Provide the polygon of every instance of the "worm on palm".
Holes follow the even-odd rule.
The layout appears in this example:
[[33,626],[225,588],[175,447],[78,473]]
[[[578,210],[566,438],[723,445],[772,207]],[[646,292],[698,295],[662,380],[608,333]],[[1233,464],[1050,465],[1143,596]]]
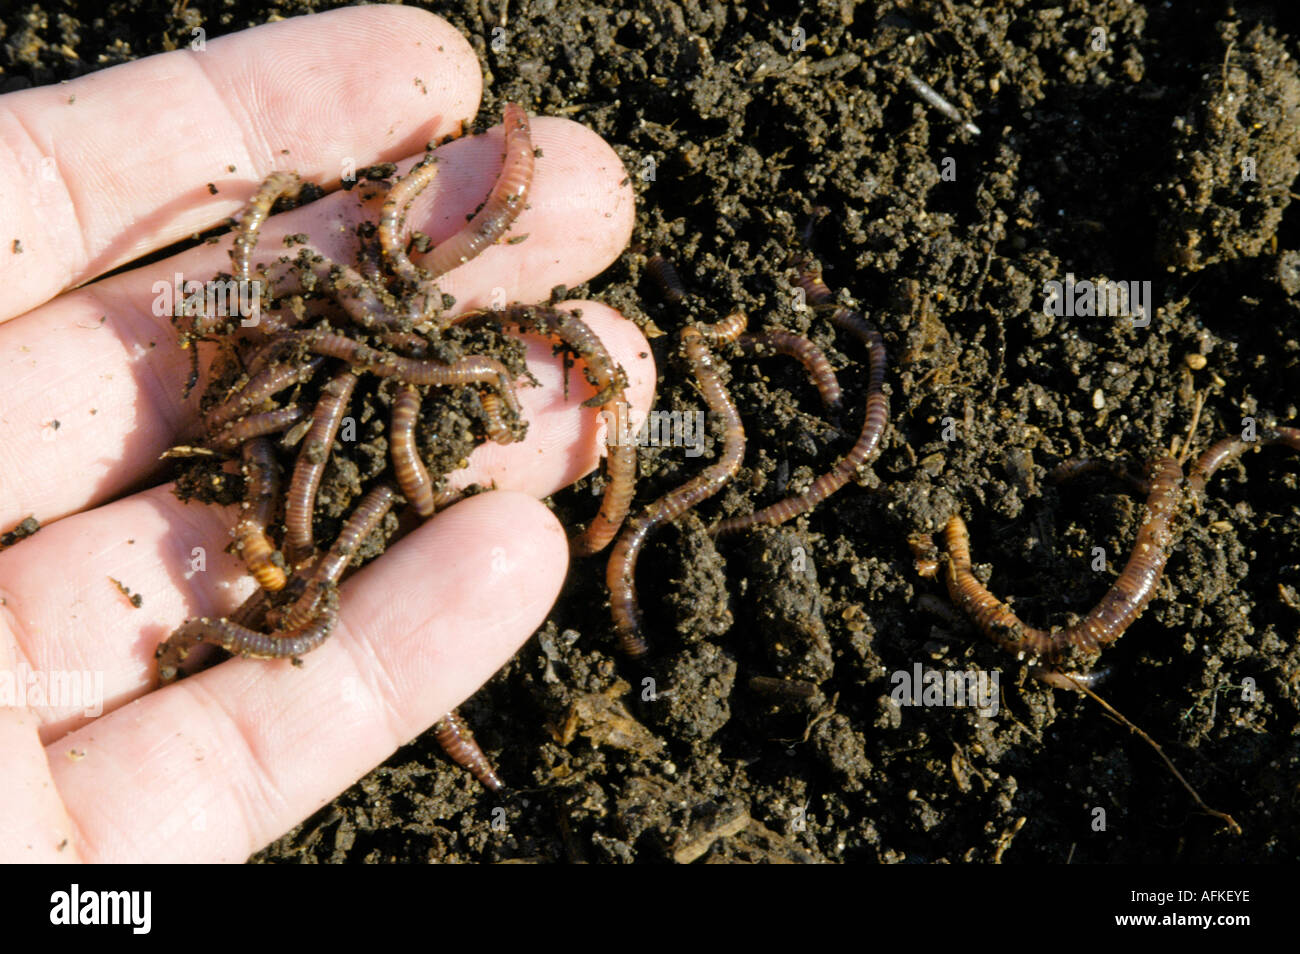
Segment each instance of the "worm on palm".
[[415,386],[407,384],[399,387],[394,400],[389,437],[391,457],[398,485],[403,495],[419,516],[426,519],[435,513],[432,483],[416,446],[415,429],[421,404],[420,393]]
[[278,617],[279,628],[293,629],[301,625],[315,614],[320,595],[336,587],[357,549],[379,525],[394,504],[397,492],[391,483],[384,481],[371,488],[349,516],[329,550],[319,557],[305,581],[302,594]]
[[484,393],[480,399],[486,421],[486,433],[488,438],[498,444],[505,445],[513,442],[514,436],[502,415],[500,400],[496,394],[490,393]]
[[1091,653],[1119,638],[1144,610],[1153,597],[1169,555],[1173,536],[1173,519],[1180,503],[1183,484],[1183,471],[1177,460],[1165,456],[1152,463],[1145,518],[1139,529],[1133,550],[1119,577],[1094,608],[1083,619],[1071,626],[1050,632],[1031,627],[1021,621],[1010,607],[995,597],[972,573],[969,534],[960,515],[951,516],[943,533],[948,551],[947,584],[952,600],[968,614],[982,632],[1003,649],[1024,656],[1055,660],[1073,648]]
[[313,414],[313,420],[299,452],[286,499],[285,512],[285,544],[287,556],[293,564],[307,558],[315,550],[313,522],[317,494],[332,446],[356,385],[357,377],[349,370],[344,370],[333,377],[323,386]]
[[214,449],[228,452],[237,449],[247,441],[270,434],[279,433],[304,419],[307,415],[306,408],[296,404],[240,418],[225,427],[208,441],[208,445]]
[[230,619],[203,617],[189,620],[177,629],[158,649],[156,655],[160,684],[165,685],[176,679],[183,663],[195,646],[201,643],[216,645],[235,655],[260,659],[295,658],[314,650],[328,638],[338,620],[338,593],[332,588],[318,602],[317,612],[300,626],[267,634],[244,626]]
[[492,358],[470,355],[450,364],[404,357],[374,349],[354,339],[340,335],[314,331],[307,333],[305,339],[308,349],[315,353],[345,360],[355,368],[382,377],[393,377],[405,383],[428,386],[460,386],[479,383],[490,383],[495,385],[499,394],[513,414],[520,414],[520,405],[514,388],[512,375],[502,363]]
[[503,123],[505,130],[505,155],[501,171],[483,206],[462,229],[435,247],[425,258],[424,265],[430,279],[434,279],[471,260],[503,236],[524,208],[534,172],[534,153],[527,114],[519,104],[506,103],[503,113]]
[[266,279],[275,298],[324,292],[340,305],[353,322],[366,329],[387,329],[402,330],[422,320],[424,307],[416,307],[413,299],[398,302],[380,286],[371,283],[356,268],[333,261],[312,246],[302,246],[294,258],[275,262],[266,268]]
[[279,470],[270,441],[260,437],[243,444],[242,469],[246,484],[245,498],[241,506],[241,517],[234,530],[235,547],[259,585],[265,590],[277,591],[285,587],[286,577],[283,568],[275,562],[276,548],[267,535],[267,529],[276,508],[279,492]]
[[206,412],[203,423],[206,430],[216,433],[225,425],[254,411],[269,400],[275,394],[291,386],[309,380],[324,362],[324,358],[317,357],[301,364],[279,364],[270,366],[253,375],[243,387]]
[[456,710],[452,710],[434,725],[435,737],[440,746],[449,757],[468,771],[485,787],[494,791],[500,791],[505,785],[494,770],[489,760],[478,745],[468,725]]
[[258,241],[260,231],[276,201],[283,196],[296,197],[302,188],[302,182],[297,173],[278,171],[267,176],[239,217],[238,226],[230,254],[234,269],[234,280],[248,282],[251,277],[251,263],[252,253]]
[[[619,420],[620,411],[626,415],[630,409],[625,396],[626,374],[613,360],[603,343],[579,315],[547,306],[508,305],[501,313],[493,313],[525,330],[558,338],[583,360],[585,376],[598,393],[584,402],[584,406],[600,405],[607,421]],[[590,555],[600,551],[617,535],[629,509],[635,490],[636,468],[636,447],[631,443],[607,443],[614,433],[612,425],[607,435],[606,474],[608,481],[599,512],[587,528],[570,539],[571,549],[577,555]]]
[[828,472],[818,477],[804,494],[792,496],[747,515],[723,520],[713,530],[716,535],[725,535],[761,525],[776,526],[810,510],[843,487],[874,454],[888,423],[889,403],[884,390],[887,362],[883,338],[873,324],[854,311],[834,304],[832,294],[816,272],[805,270],[799,276],[799,284],[814,307],[831,307],[830,321],[837,327],[859,339],[868,348],[868,367],[866,408],[860,436],[848,453]]
[[715,359],[707,344],[734,341],[744,329],[747,317],[738,311],[715,325],[688,325],[681,333],[682,345],[709,410],[724,423],[724,441],[721,453],[703,472],[654,502],[645,511],[629,518],[611,551],[606,573],[613,623],[622,651],[633,658],[643,656],[648,650],[635,582],[635,571],[639,555],[651,531],[661,524],[671,521],[715,494],[733,478],[744,458],[746,439],[739,414],[715,366]]

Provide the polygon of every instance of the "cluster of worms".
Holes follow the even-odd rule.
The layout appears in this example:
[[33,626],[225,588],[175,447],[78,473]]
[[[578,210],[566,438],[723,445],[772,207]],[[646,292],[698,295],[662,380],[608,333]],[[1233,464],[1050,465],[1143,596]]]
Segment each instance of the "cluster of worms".
[[[436,280],[502,239],[526,204],[536,158],[523,108],[510,103],[504,109],[505,153],[502,169],[480,210],[457,232],[416,263],[409,257],[405,218],[410,205],[438,173],[432,154],[388,186],[378,224],[359,227],[359,267],[331,260],[297,235],[298,252],[255,270],[252,255],[275,202],[299,197],[305,185],[294,173],[276,172],[267,178],[234,223],[233,280],[261,282],[258,320],[242,335],[240,318],[188,312],[177,315],[184,345],[213,341],[221,348],[203,404],[201,445],[175,449],[174,455],[197,457],[201,471],[238,463],[243,497],[233,546],[259,587],[230,617],[190,619],[157,649],[158,678],[165,685],[184,673],[186,661],[197,646],[207,643],[244,658],[297,658],[323,644],[338,623],[340,582],[348,568],[365,560],[399,531],[395,512],[403,503],[419,518],[428,518],[461,496],[442,487],[446,472],[464,464],[463,457],[435,477],[426,463],[427,446],[447,437],[424,411],[432,388],[461,397],[458,409],[475,417],[485,439],[509,444],[525,431],[514,383],[522,368],[483,354],[468,353],[477,326],[492,331],[504,324],[557,339],[583,362],[586,375],[598,392],[590,402],[614,406],[625,401],[626,376],[580,316],[545,305],[511,305],[500,311],[451,315]],[[576,553],[597,552],[615,536],[631,501],[635,469],[634,448],[611,452],[608,465],[612,479],[597,518],[571,541]],[[488,788],[501,789],[503,783],[454,710],[435,723],[434,735],[446,752]],[[370,422],[371,449],[387,447],[382,460],[368,459],[363,452],[343,461],[335,451],[340,427],[348,417]],[[385,404],[390,409],[387,429],[372,419]],[[337,525],[328,545],[321,538]]]

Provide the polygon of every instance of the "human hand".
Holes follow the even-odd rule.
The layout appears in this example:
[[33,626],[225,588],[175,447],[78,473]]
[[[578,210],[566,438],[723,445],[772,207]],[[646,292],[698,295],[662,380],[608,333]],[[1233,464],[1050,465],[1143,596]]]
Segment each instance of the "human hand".
[[[453,482],[496,486],[437,515],[343,584],[339,627],[303,664],[234,659],[155,693],[154,648],[186,617],[227,614],[254,588],[241,563],[226,553],[234,509],[179,502],[167,486],[154,486],[160,455],[194,425],[199,396],[181,397],[190,366],[167,316],[154,314],[152,285],[177,273],[201,282],[228,268],[229,238],[96,281],[97,276],[210,227],[236,212],[269,171],[289,168],[333,191],[345,168],[415,156],[477,112],[482,82],[474,53],[453,27],[425,12],[403,7],[366,7],[284,21],[49,87],[0,96],[0,143],[11,171],[0,186],[0,521],[3,530],[33,513],[45,528],[0,555],[0,857],[12,861],[241,860],[315,810],[476,690],[541,623],[559,591],[568,561],[567,535],[537,499],[593,470],[600,458],[596,414],[580,405],[591,391],[553,356],[551,342],[529,339],[528,365],[542,387],[519,389],[530,429],[520,444],[481,446]],[[557,285],[576,285],[615,260],[631,234],[634,201],[619,159],[595,134],[567,120],[534,118],[533,143],[542,150],[528,204],[512,232],[528,241],[494,247],[439,282],[463,309],[486,306],[498,287],[509,301],[539,302]],[[500,151],[500,130],[441,148],[439,176],[411,210],[411,223],[437,241],[454,231],[488,192]],[[351,227],[363,216],[356,193],[336,193],[266,224],[258,260],[283,254],[282,236],[302,232],[336,261],[351,260]],[[642,414],[650,404],[655,372],[640,332],[605,305],[575,303],[628,375],[630,404]],[[51,698],[38,700],[32,690],[44,678]],[[144,599],[134,608],[115,581]],[[206,567],[195,572],[195,548],[207,554]]]

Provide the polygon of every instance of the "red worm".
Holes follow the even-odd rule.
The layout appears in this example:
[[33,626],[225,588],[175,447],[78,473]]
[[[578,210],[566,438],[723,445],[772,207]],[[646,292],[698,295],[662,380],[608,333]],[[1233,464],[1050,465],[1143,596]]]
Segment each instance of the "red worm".
[[209,409],[204,418],[205,429],[209,432],[217,432],[226,424],[257,409],[277,393],[291,386],[310,379],[324,362],[324,358],[314,358],[302,364],[280,364],[267,367],[251,377],[245,386],[231,395],[223,402]]
[[308,414],[305,408],[297,404],[240,418],[230,424],[208,441],[209,446],[216,450],[232,451],[252,439],[283,431],[305,418]]
[[259,237],[260,230],[268,217],[272,206],[282,196],[295,196],[300,192],[302,185],[301,179],[295,173],[278,171],[272,173],[260,186],[239,217],[238,227],[230,254],[234,269],[234,278],[238,281],[248,282],[251,277],[251,257]]
[[494,770],[489,760],[478,745],[468,725],[456,710],[452,710],[434,725],[434,733],[439,744],[449,757],[468,771],[485,787],[493,791],[500,791],[505,786]]
[[333,377],[324,385],[314,411],[312,424],[301,446],[286,499],[285,516],[285,547],[291,562],[296,563],[311,555],[314,549],[313,519],[317,494],[332,446],[356,385],[357,377],[349,370],[344,370]]
[[313,331],[306,334],[307,349],[319,354],[346,360],[355,368],[384,377],[393,377],[406,383],[429,386],[461,386],[478,383],[493,383],[513,413],[520,414],[520,407],[513,383],[512,375],[502,363],[492,358],[470,355],[450,364],[404,357],[372,348],[354,339],[339,335]]
[[214,644],[235,655],[263,659],[298,657],[315,649],[328,638],[338,620],[338,600],[336,590],[325,593],[318,612],[300,627],[266,634],[239,624],[230,619],[203,617],[189,620],[176,630],[158,649],[156,655],[160,684],[165,685],[177,679],[181,666],[194,647],[200,643]]
[[716,493],[732,479],[744,458],[746,439],[739,414],[715,366],[715,360],[706,343],[734,340],[743,330],[747,319],[740,312],[716,324],[687,326],[681,333],[682,344],[708,408],[723,421],[725,437],[722,451],[717,460],[698,475],[653,503],[645,511],[630,518],[611,550],[606,576],[610,597],[613,623],[622,651],[635,659],[648,652],[635,583],[635,570],[639,555],[651,531],[661,524],[673,520]]
[[503,123],[505,130],[505,157],[501,171],[483,206],[463,228],[433,249],[425,259],[424,265],[431,278],[436,278],[473,259],[505,234],[524,208],[534,172],[534,154],[527,114],[520,105],[509,103],[504,108]]
[[1006,650],[1023,656],[1057,658],[1071,648],[1092,652],[1118,638],[1138,618],[1153,597],[1168,558],[1173,537],[1172,521],[1180,502],[1183,479],[1182,469],[1177,461],[1166,456],[1154,462],[1151,469],[1151,489],[1146,502],[1146,513],[1132,553],[1119,577],[1095,607],[1075,625],[1049,633],[1024,624],[1007,605],[996,598],[972,574],[968,531],[960,515],[952,515],[944,531],[949,555],[947,583],[951,597],[992,641]]
[[646,265],[648,271],[659,287],[666,301],[670,304],[680,304],[687,298],[687,292],[678,272],[673,263],[662,255],[656,254],[647,259]]
[[276,592],[284,587],[286,578],[283,568],[275,562],[276,548],[267,535],[267,528],[274,513],[279,493],[279,470],[270,441],[259,437],[244,444],[242,470],[247,484],[241,517],[234,530],[235,546],[251,573],[263,589]]
[[[760,525],[775,526],[809,511],[843,487],[874,454],[888,422],[889,402],[884,390],[887,360],[883,339],[875,326],[850,309],[835,306],[829,317],[833,324],[861,340],[868,348],[868,372],[866,409],[860,437],[847,454],[828,472],[817,478],[805,493],[787,498],[751,514],[721,521],[714,529],[715,535],[729,534]],[[805,271],[800,275],[799,283],[814,306],[823,306],[832,304],[831,292],[816,273]]]
[[[585,406],[600,405],[607,421],[620,420],[619,413],[628,414],[629,408],[625,396],[626,376],[622,368],[616,365],[603,343],[578,314],[543,306],[510,305],[495,315],[526,330],[559,338],[583,360],[586,379],[597,389],[597,394],[584,402]],[[631,442],[611,444],[607,447],[606,470],[608,481],[599,512],[587,529],[571,538],[571,549],[577,555],[591,555],[601,550],[617,535],[629,509],[635,490],[636,468],[636,448]]]
[[415,437],[415,428],[421,404],[421,395],[414,385],[401,385],[398,390],[393,406],[389,438],[392,461],[398,484],[403,495],[419,516],[426,518],[434,514],[434,498],[431,479],[417,449]]
[[356,268],[335,262],[311,246],[302,246],[294,259],[272,263],[265,271],[274,298],[321,292],[327,293],[357,325],[369,329],[404,329],[424,319],[424,307],[417,307],[413,299],[399,302],[380,287],[370,283]]
[[486,420],[486,430],[488,438],[501,445],[505,445],[513,442],[514,435],[502,416],[499,397],[492,393],[487,393],[482,395],[480,399]]
[[384,255],[397,276],[413,286],[422,285],[427,275],[410,261],[400,234],[405,223],[405,216],[412,202],[436,177],[439,170],[436,158],[430,156],[415,165],[390,188],[383,204],[379,221],[378,234]]
[[397,490],[385,480],[368,491],[348,518],[329,550],[318,559],[306,581],[303,594],[279,617],[280,628],[296,628],[313,616],[321,593],[334,589],[353,558],[356,550],[379,525],[394,503]]
[[770,351],[792,357],[805,367],[818,391],[824,406],[834,413],[841,408],[842,394],[838,379],[823,351],[806,337],[781,330],[774,330],[755,334],[741,335],[738,343],[745,353],[760,356]]
[[1259,449],[1264,446],[1282,444],[1300,452],[1300,428],[1262,426],[1258,431],[1257,439],[1250,441],[1235,437],[1224,438],[1202,453],[1193,466],[1188,481],[1189,490],[1196,495],[1202,492],[1207,482],[1221,466],[1242,456],[1245,452]]

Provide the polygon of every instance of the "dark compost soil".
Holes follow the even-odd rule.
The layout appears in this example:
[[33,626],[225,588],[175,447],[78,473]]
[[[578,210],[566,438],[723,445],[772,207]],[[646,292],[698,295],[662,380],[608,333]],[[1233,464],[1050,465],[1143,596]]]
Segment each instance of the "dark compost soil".
[[[1289,208],[1300,154],[1299,16],[1267,3],[996,2],[756,4],[500,0],[428,5],[470,36],[486,71],[481,124],[497,122],[506,99],[589,125],[616,147],[640,192],[634,249],[575,296],[599,297],[648,327],[660,370],[659,408],[695,409],[700,401],[673,343],[684,316],[662,304],[642,272],[647,253],[673,257],[706,317],[742,306],[755,324],[806,330],[831,353],[847,391],[843,433],[826,425],[803,374],[784,361],[731,361],[731,380],[751,441],[744,471],[721,496],[651,541],[638,578],[659,652],[642,668],[614,654],[600,557],[575,561],[552,617],[513,661],[461,709],[512,788],[502,798],[485,793],[423,736],[254,859],[264,861],[1170,861],[1295,860],[1300,853],[1300,463],[1271,450],[1219,475],[1201,512],[1189,518],[1153,604],[1102,662],[1115,670],[1101,694],[1158,741],[1209,804],[1236,817],[1242,836],[1202,813],[1149,747],[1085,698],[1039,686],[953,609],[941,584],[916,575],[908,534],[937,530],[954,509],[967,516],[983,577],[1029,621],[1062,623],[1093,605],[1113,576],[1089,571],[1093,546],[1123,561],[1143,507],[1105,479],[1054,487],[1044,477],[1058,461],[1080,454],[1145,461],[1186,431],[1197,391],[1208,390],[1201,446],[1254,415],[1294,421],[1300,368],[1300,222]],[[196,25],[213,36],[335,3],[230,1],[110,3],[13,3],[0,16],[0,91],[49,82],[185,44]],[[794,310],[787,261],[812,208],[827,207],[810,240],[832,288],[846,290],[881,327],[890,351],[891,428],[863,478],[803,520],[713,544],[704,521],[768,504],[835,461],[860,424],[864,353],[811,312]],[[1042,287],[1066,276],[1152,282],[1156,308],[1148,328],[1118,318],[1045,316]],[[1001,671],[1002,707],[994,719],[967,708],[894,706],[892,672],[931,669]],[[643,448],[641,506],[706,464],[673,448]],[[552,501],[566,523],[586,521],[596,508],[590,478]],[[906,81],[909,72],[930,84],[982,130],[977,136],[924,102]]]

